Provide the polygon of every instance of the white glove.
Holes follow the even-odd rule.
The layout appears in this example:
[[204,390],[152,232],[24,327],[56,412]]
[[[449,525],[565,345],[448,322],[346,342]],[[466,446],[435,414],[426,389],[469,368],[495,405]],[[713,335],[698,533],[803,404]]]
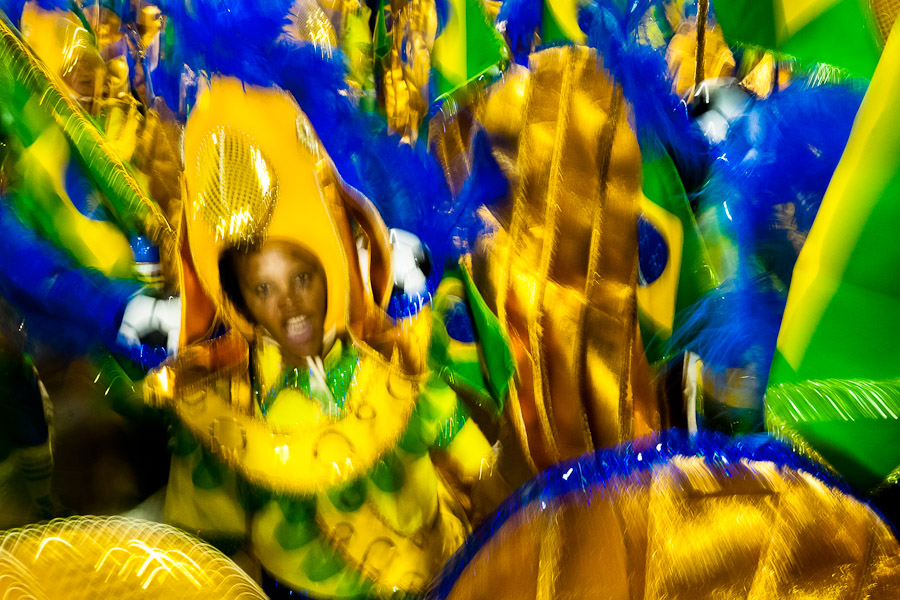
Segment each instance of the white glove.
[[425,251],[418,237],[407,231],[395,228],[390,230],[390,240],[392,247],[393,274],[395,287],[402,288],[405,293],[411,296],[422,295],[426,290],[426,276],[422,271],[421,265],[425,264],[426,258]]
[[137,295],[130,300],[126,307],[118,334],[121,340],[130,345],[140,345],[142,337],[157,331],[167,337],[167,350],[170,356],[174,356],[177,350],[179,338],[181,321],[181,303],[179,297],[171,297],[162,300],[143,295]]

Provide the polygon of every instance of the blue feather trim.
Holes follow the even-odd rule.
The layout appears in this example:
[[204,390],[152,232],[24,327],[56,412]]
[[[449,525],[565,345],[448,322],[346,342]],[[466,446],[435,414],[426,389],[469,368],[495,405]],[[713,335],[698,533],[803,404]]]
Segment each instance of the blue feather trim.
[[803,232],[809,231],[831,177],[845,148],[864,91],[844,86],[829,85],[809,88],[802,82],[796,82],[784,90],[775,93],[767,99],[756,101],[748,112],[733,124],[726,139],[711,151],[716,158],[712,165],[709,185],[704,195],[713,198],[727,198],[739,242],[752,243],[765,237],[773,228],[772,210],[778,205],[790,203],[794,205],[798,229]]
[[569,494],[590,495],[612,485],[618,485],[615,480],[628,478],[667,463],[677,456],[702,457],[712,466],[726,471],[743,460],[772,462],[780,469],[800,470],[812,475],[827,485],[847,494],[852,492],[841,480],[815,463],[793,452],[785,445],[767,436],[758,435],[732,439],[711,432],[701,431],[692,437],[679,430],[669,430],[617,446],[608,450],[592,452],[579,458],[554,465],[538,475],[517,490],[487,519],[471,534],[464,544],[446,564],[426,598],[436,600],[447,598],[461,575],[472,561],[509,519],[532,503],[553,501]]
[[786,300],[785,291],[773,289],[770,281],[763,277],[752,279],[733,277],[710,292],[697,303],[676,316],[674,333],[665,345],[667,355],[673,356],[685,351],[695,352],[701,357],[705,368],[717,373],[729,368],[747,368],[752,365],[760,384],[760,400],[767,381]]

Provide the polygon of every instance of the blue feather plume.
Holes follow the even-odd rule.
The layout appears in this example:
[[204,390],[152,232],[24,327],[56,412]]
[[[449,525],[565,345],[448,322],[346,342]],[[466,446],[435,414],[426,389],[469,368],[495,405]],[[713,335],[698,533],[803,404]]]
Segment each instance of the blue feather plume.
[[863,91],[848,86],[828,85],[809,88],[800,81],[766,99],[756,101],[748,112],[733,124],[726,139],[712,151],[716,159],[712,164],[710,180],[706,195],[713,198],[729,198],[738,239],[743,247],[753,249],[774,227],[772,211],[778,205],[793,203],[798,230],[805,233],[809,231],[829,182],[846,145],[855,116],[862,100]]
[[0,239],[5,240],[0,249],[0,294],[25,316],[30,335],[75,354],[82,354],[99,342],[115,348],[118,330],[127,301],[142,288],[134,281],[106,278],[97,271],[76,266],[69,256],[25,226],[17,219],[4,197],[0,202]]
[[184,62],[195,69],[237,77],[250,84],[265,86],[270,85],[274,76],[266,51],[281,34],[293,4],[290,0],[255,0],[251,3],[240,0],[192,0],[188,2],[176,0],[162,0],[160,4],[162,12],[167,15],[175,29]]
[[579,10],[579,27],[587,34],[587,44],[597,50],[602,57],[604,67],[621,87],[624,95],[633,110],[634,126],[642,152],[650,156],[667,149],[673,153],[681,165],[695,164],[697,156],[705,154],[706,146],[701,133],[689,118],[688,107],[673,91],[674,87],[669,75],[668,65],[662,52],[641,42],[638,34],[641,20],[656,0],[635,0],[623,8],[613,0],[596,0]]
[[711,370],[752,365],[764,390],[775,349],[794,265],[816,215],[829,182],[846,145],[855,115],[862,99],[862,90],[843,86],[809,87],[802,81],[753,104],[747,113],[733,124],[726,139],[710,151],[714,157],[708,183],[700,197],[702,209],[717,208],[722,226],[736,241],[737,261],[734,273],[720,273],[725,282],[697,304],[676,317],[676,332],[670,340],[672,352],[688,349],[697,352]]
[[20,24],[22,14],[26,0],[0,0],[0,9],[7,17],[14,26],[18,27]]
[[515,62],[524,65],[528,65],[528,56],[534,48],[536,32],[540,31],[543,23],[543,0],[505,0],[501,5],[500,10],[496,19],[496,23],[506,23],[503,27],[505,36],[514,55]]

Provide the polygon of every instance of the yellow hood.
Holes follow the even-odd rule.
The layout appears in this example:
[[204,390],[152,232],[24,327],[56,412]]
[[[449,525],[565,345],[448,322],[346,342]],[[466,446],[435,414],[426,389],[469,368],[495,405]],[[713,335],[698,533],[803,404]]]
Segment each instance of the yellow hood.
[[[207,336],[216,322],[223,322],[251,336],[252,327],[224,294],[220,283],[219,258],[228,248],[246,248],[268,239],[295,242],[317,255],[324,268],[328,286],[325,331],[345,332],[350,324],[366,317],[375,306],[385,307],[391,291],[390,247],[386,228],[370,201],[341,181],[303,113],[289,95],[280,90],[247,85],[232,77],[215,77],[199,97],[184,130],[185,193],[182,250],[184,259],[182,283],[182,341],[187,344]],[[368,239],[370,281],[364,281],[355,242],[360,232]]]

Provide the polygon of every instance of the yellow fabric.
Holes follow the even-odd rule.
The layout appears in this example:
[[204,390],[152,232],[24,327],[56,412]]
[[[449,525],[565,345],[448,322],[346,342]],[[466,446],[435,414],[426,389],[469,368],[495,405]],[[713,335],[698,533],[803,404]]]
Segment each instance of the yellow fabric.
[[570,493],[554,501],[536,501],[512,517],[474,557],[448,597],[453,600],[544,598],[605,598],[621,600],[689,598],[693,600],[766,600],[771,598],[833,600],[897,598],[900,593],[900,547],[887,526],[866,505],[802,472],[776,468],[772,463],[750,462],[712,468],[703,458],[680,457],[666,465],[609,482],[603,493]]
[[392,0],[389,5],[393,22],[390,51],[385,60],[383,85],[384,93],[384,108],[389,126],[410,142],[415,142],[422,120],[427,114],[429,108],[427,104],[428,90],[431,68],[431,50],[434,44],[437,27],[437,15],[434,0],[414,0],[406,1]]
[[479,116],[487,129],[517,149],[512,213],[493,215],[497,233],[485,239],[472,261],[475,281],[509,336],[518,365],[518,383],[510,393],[509,412],[521,448],[538,468],[581,454],[598,446],[610,446],[645,431],[634,422],[658,426],[659,416],[652,399],[633,395],[631,377],[635,338],[637,258],[636,221],[640,203],[640,156],[636,140],[627,122],[627,108],[618,90],[606,78],[593,50],[581,47],[547,49],[531,56],[531,72],[518,71],[489,91],[490,96]]
[[171,409],[198,440],[231,468],[242,473],[251,483],[296,494],[312,494],[353,479],[368,470],[394,445],[405,430],[418,395],[418,381],[404,372],[396,362],[389,362],[372,349],[360,348],[360,362],[346,402],[348,414],[336,423],[329,419],[279,428],[254,417],[248,378],[246,342],[239,335],[232,334],[203,344],[196,344],[184,350],[174,362],[156,371],[146,380],[145,393],[151,404]]
[[759,61],[741,82],[741,86],[749,91],[759,98],[767,98],[772,92],[776,84],[776,66],[773,55],[769,52],[766,52]]
[[[273,499],[253,517],[252,540],[254,551],[267,571],[297,589],[314,591],[314,595],[344,597],[347,593],[345,586],[355,589],[350,573],[358,573],[374,583],[380,594],[390,596],[393,590],[421,591],[465,538],[471,528],[465,510],[467,503],[452,492],[457,486],[446,481],[434,464],[432,453],[413,454],[394,446],[381,453],[380,460],[395,460],[402,482],[398,490],[382,490],[366,478],[353,483],[365,489],[365,502],[356,510],[343,509],[333,501],[339,485],[321,491],[315,496],[316,523],[322,536],[295,549],[286,549],[276,541],[284,520],[282,505],[288,498]],[[453,477],[470,483],[491,480],[494,452],[474,423],[468,421],[447,452],[457,458],[467,458],[468,468],[460,461],[454,462]],[[287,389],[280,392],[266,416],[270,425],[277,419],[293,424],[306,417],[304,427],[314,430],[319,419],[329,421],[316,403],[297,390]],[[428,413],[435,428],[422,436],[426,440],[438,437],[437,427],[448,421],[456,409],[458,400],[452,390],[445,385],[439,391],[423,384],[425,396],[418,410]],[[318,555],[327,556],[337,551],[347,565],[340,572],[321,581],[311,580],[303,565]],[[262,373],[277,350],[264,346],[258,354]],[[341,352],[339,341],[325,359],[326,369],[330,357]],[[359,469],[357,476],[367,472]]]
[[120,517],[75,517],[5,532],[0,539],[0,598],[46,600],[65,598],[71,600],[106,598],[158,599],[163,598],[226,600],[264,600],[266,596],[254,581],[217,550],[181,531],[165,525]]
[[547,10],[551,13],[559,26],[563,34],[570,40],[578,44],[584,44],[586,40],[586,36],[579,26],[577,21],[578,11],[581,5],[580,0],[548,0],[545,5]]
[[203,459],[201,450],[198,446],[192,453],[185,456],[173,456],[171,462],[164,509],[163,521],[177,526],[207,539],[228,539],[239,540],[245,536],[247,527],[245,510],[238,501],[236,476],[233,471],[223,470],[224,480],[221,485],[211,489],[202,489],[193,483],[193,473]]

